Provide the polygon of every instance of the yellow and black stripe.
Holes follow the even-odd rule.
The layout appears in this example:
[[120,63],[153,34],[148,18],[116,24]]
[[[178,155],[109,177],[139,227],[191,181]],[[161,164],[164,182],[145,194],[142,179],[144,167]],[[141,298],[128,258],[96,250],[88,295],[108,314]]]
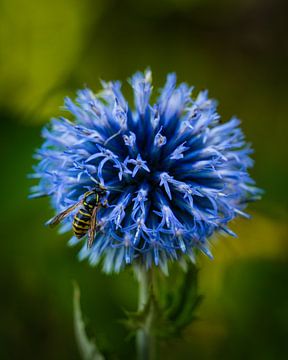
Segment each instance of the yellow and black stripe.
[[81,207],[74,217],[73,224],[73,229],[75,236],[79,239],[86,235],[90,227],[92,214],[95,207],[99,206],[99,200],[100,202],[99,194],[94,190],[95,191],[90,191],[86,193],[85,193],[82,206]]
[[[91,213],[85,208],[81,208],[74,217],[73,224],[73,229],[75,236],[79,239],[83,237],[87,232],[90,226],[91,220]],[[90,206],[89,209],[90,211]]]
[[92,212],[93,208],[98,205],[99,201],[99,196],[96,192],[96,195],[95,192],[88,192],[84,199],[83,204],[84,208],[89,212]]

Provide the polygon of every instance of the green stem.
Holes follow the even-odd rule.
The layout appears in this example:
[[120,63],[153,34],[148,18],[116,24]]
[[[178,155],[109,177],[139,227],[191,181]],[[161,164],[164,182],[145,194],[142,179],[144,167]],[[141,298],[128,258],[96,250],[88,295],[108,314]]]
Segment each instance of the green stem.
[[[151,334],[154,312],[153,305],[152,302],[150,307],[149,305],[149,312],[147,315],[145,323],[143,327],[137,331],[136,340],[137,350],[137,354],[138,360],[153,360],[155,357],[155,339],[152,333]],[[149,299],[153,292],[153,277],[152,270],[148,270],[142,267],[138,267],[136,271],[137,278],[139,283],[139,292],[138,307],[138,311],[142,312],[149,300]]]

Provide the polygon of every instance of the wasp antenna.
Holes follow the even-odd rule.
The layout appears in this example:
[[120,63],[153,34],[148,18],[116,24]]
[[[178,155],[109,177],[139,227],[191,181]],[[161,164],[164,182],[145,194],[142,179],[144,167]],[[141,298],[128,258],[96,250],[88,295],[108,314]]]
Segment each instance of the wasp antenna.
[[86,168],[85,172],[90,178],[92,181],[98,185],[102,185],[103,184],[99,184],[101,183],[95,179],[89,172]]

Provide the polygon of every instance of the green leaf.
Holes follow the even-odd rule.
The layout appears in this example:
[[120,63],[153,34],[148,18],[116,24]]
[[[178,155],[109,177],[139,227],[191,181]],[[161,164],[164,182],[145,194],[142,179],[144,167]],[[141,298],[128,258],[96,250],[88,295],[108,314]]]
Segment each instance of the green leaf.
[[[190,265],[185,273],[181,271],[182,280],[179,286],[173,286],[173,291],[169,290],[165,295],[165,301],[161,305],[156,297],[152,287],[147,301],[145,305],[141,311],[133,312],[126,312],[127,319],[122,321],[130,330],[132,336],[139,330],[149,327],[149,331],[155,336],[159,338],[167,338],[181,335],[182,331],[193,321],[197,318],[195,312],[202,300],[202,296],[198,294],[198,270],[194,265]],[[170,279],[166,277],[162,282],[165,281],[167,286]],[[171,288],[171,285],[160,289],[165,292],[165,288]]]
[[166,312],[165,316],[166,316],[173,325],[175,330],[175,333],[179,333],[194,320],[197,318],[195,312],[204,297],[198,294],[198,270],[192,263],[184,274],[183,280],[179,288],[173,291],[175,292],[168,294],[165,308]]
[[93,341],[88,338],[85,329],[85,324],[82,317],[82,313],[80,303],[80,291],[78,285],[74,282],[74,297],[73,301],[74,313],[74,328],[76,341],[78,346],[81,357],[84,360],[105,360],[103,355],[99,351],[96,345]]

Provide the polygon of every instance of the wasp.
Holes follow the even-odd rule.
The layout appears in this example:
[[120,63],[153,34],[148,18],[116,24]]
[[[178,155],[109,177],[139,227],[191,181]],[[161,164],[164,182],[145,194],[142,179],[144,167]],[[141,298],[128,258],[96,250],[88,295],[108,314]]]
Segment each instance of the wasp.
[[107,189],[101,184],[97,184],[94,189],[85,193],[80,201],[64,210],[64,211],[58,214],[47,222],[46,224],[52,227],[57,225],[68,216],[71,212],[77,208],[79,208],[73,219],[73,231],[75,236],[79,239],[83,238],[88,232],[88,243],[87,241],[88,249],[92,247],[96,233],[97,225],[97,213],[100,207],[107,207],[107,201],[105,198],[107,194]]

